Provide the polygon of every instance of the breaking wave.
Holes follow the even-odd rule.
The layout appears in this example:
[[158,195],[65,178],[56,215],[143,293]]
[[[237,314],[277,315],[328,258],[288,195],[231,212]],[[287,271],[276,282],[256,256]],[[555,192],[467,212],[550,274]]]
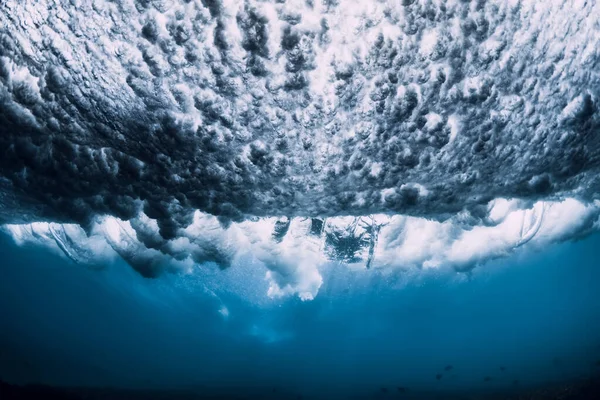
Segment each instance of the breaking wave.
[[507,255],[524,245],[539,249],[553,242],[562,241],[582,236],[599,229],[600,201],[589,206],[572,199],[561,202],[539,202],[526,209],[519,208],[520,202],[499,199],[491,203],[483,225],[477,226],[466,224],[460,215],[443,222],[416,217],[376,215],[365,217],[295,218],[256,218],[224,227],[216,217],[196,211],[191,225],[182,230],[178,238],[168,241],[161,240],[157,223],[143,214],[127,222],[111,216],[99,218],[88,234],[76,224],[38,223],[3,226],[18,243],[34,243],[55,250],[77,263],[100,266],[119,256],[144,276],[153,277],[167,270],[192,273],[197,265],[211,262],[224,269],[248,258],[261,262],[267,269],[266,278],[269,282],[268,295],[275,297],[294,293],[304,300],[315,298],[322,283],[320,271],[327,263],[338,262],[353,270],[377,269],[394,270],[452,267],[459,271],[467,271],[488,260]]
[[352,268],[383,269],[450,267],[463,271],[524,246],[534,247],[585,235],[597,228],[600,152],[598,100],[600,92],[600,5],[580,0],[522,1],[405,0],[401,1],[316,0],[298,1],[214,0],[143,0],[36,2],[9,0],[0,3],[0,224],[19,242],[35,242],[55,249],[77,263],[98,266],[118,255],[144,276],[155,276],[166,270],[191,270],[197,264],[214,263],[224,269],[246,256],[265,264],[272,297],[295,293],[306,300],[315,297],[323,280],[318,270],[327,262],[340,262]]

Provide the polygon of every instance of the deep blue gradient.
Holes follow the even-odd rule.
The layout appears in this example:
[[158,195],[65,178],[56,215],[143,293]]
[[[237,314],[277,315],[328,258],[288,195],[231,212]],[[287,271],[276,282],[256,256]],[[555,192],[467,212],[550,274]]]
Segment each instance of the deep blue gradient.
[[500,389],[529,386],[585,377],[598,373],[600,354],[600,234],[578,242],[556,245],[542,253],[520,254],[483,265],[468,275],[445,270],[395,273],[388,276],[376,271],[349,272],[344,266],[331,265],[323,272],[324,284],[315,300],[303,302],[295,298],[268,299],[264,271],[259,264],[238,265],[222,272],[209,264],[190,275],[166,275],[156,279],[143,279],[120,261],[101,270],[90,270],[33,247],[16,247],[5,235],[0,238],[0,378],[15,383],[37,382],[54,385],[101,386],[148,388],[265,389],[308,396],[341,397],[357,394],[385,396],[383,388],[407,387],[410,391]]

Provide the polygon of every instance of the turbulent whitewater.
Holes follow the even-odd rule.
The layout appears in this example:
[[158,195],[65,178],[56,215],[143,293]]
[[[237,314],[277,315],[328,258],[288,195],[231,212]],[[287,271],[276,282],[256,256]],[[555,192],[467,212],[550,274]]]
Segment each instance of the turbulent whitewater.
[[582,236],[597,229],[600,157],[600,5],[595,1],[490,1],[416,0],[380,1],[338,0],[272,1],[204,0],[4,1],[0,5],[0,222],[17,241],[47,244],[77,262],[91,265],[118,254],[143,275],[154,276],[164,270],[213,261],[223,269],[245,253],[261,260],[268,269],[271,296],[292,293],[311,299],[321,284],[319,266],[330,260],[364,268],[455,267],[461,271],[525,245],[548,243]]

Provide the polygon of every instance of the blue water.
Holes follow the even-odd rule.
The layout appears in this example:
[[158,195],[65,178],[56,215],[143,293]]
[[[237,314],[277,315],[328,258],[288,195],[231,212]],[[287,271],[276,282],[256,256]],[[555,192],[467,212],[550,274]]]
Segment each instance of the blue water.
[[376,271],[350,272],[342,266],[331,265],[323,271],[324,284],[315,300],[303,302],[296,298],[268,299],[263,267],[251,262],[221,272],[209,264],[194,274],[168,275],[153,280],[140,277],[121,261],[99,270],[91,270],[34,247],[17,247],[4,235],[0,239],[0,379],[16,383],[34,382],[55,385],[128,387],[139,388],[201,388],[205,390],[264,390],[326,398],[373,394],[382,398],[400,386],[412,391],[454,391],[503,390],[587,377],[599,373],[600,347],[600,234],[578,242],[561,244],[536,253],[522,253],[486,264],[467,275],[445,270],[385,274]]

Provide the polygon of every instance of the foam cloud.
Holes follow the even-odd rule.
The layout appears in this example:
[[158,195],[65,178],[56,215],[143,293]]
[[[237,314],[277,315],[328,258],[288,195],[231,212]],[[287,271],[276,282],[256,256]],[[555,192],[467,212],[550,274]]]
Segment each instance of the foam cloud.
[[588,205],[571,198],[560,202],[537,202],[529,208],[522,208],[523,201],[499,199],[488,203],[487,223],[473,226],[464,223],[464,218],[458,215],[443,222],[418,217],[377,215],[366,217],[335,217],[323,219],[297,217],[293,219],[263,218],[222,226],[215,217],[196,211],[193,222],[186,230],[186,234],[152,248],[148,247],[147,236],[160,237],[156,222],[143,215],[138,218],[147,221],[143,236],[136,233],[131,224],[112,217],[105,217],[94,223],[89,236],[76,224],[41,223],[5,225],[4,229],[19,243],[32,243],[46,247],[84,265],[102,265],[119,256],[144,276],[151,277],[168,270],[194,274],[194,265],[211,262],[222,268],[232,265],[236,268],[245,268],[249,260],[257,260],[267,269],[265,277],[269,285],[267,295],[273,297],[296,295],[305,301],[316,297],[323,282],[322,272],[328,263],[335,262],[355,270],[377,269],[386,271],[451,267],[459,271],[467,271],[489,260],[511,254],[521,247],[539,250],[552,243],[577,238],[595,231],[600,227],[600,201]]
[[[26,226],[24,235],[41,230],[44,243],[67,243],[72,223],[81,227],[86,236],[97,237],[146,276],[153,276],[176,262],[183,269],[195,263],[213,262],[225,268],[244,252],[254,255],[269,268],[272,294],[302,293],[306,299],[315,294],[321,282],[318,268],[324,257],[353,264],[362,250],[374,255],[370,263],[429,265],[448,263],[461,269],[541,238],[550,225],[561,231],[547,234],[550,241],[584,234],[594,228],[590,214],[598,197],[600,76],[598,72],[600,5],[579,0],[521,1],[368,1],[146,0],[28,2],[6,0],[0,6],[0,223]],[[542,223],[566,206],[534,206],[522,235],[512,213],[488,210],[493,199],[517,199],[510,210],[530,209],[532,204],[573,204],[572,230],[562,223]],[[328,227],[338,233],[299,235],[302,217],[312,233]],[[324,237],[321,251],[307,242],[307,238]],[[49,229],[28,225],[45,220]]]

